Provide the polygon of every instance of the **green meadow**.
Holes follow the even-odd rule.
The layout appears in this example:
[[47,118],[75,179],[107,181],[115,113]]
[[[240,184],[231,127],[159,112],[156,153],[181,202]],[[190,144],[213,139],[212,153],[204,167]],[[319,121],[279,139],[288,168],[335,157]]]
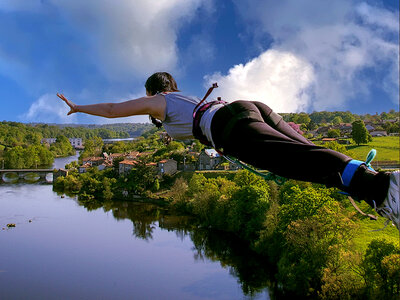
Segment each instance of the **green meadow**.
[[368,153],[371,149],[377,149],[377,154],[374,160],[379,161],[400,161],[400,136],[388,136],[386,137],[374,137],[372,142],[358,146],[353,144],[346,147],[353,154],[353,158],[360,160],[365,160]]
[[[356,215],[359,219],[357,223],[359,227],[353,239],[354,245],[357,250],[363,253],[366,251],[368,245],[372,240],[376,239],[380,239],[385,240],[394,244],[400,246],[400,237],[399,232],[390,222],[384,230],[386,219],[378,215],[366,202],[362,201],[361,203],[357,203],[361,210],[367,213],[378,216],[378,220],[371,220],[367,217],[364,217],[358,214]],[[354,208],[348,203],[344,203],[347,208],[347,210],[355,212]]]

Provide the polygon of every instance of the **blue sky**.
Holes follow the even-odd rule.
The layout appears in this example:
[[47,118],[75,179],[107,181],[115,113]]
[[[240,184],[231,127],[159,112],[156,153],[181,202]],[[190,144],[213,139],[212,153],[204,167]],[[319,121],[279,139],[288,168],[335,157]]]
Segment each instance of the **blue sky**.
[[355,113],[375,113],[399,108],[399,2],[395,0],[358,1],[354,0],[156,0],[0,0],[0,120],[28,122],[86,123],[141,122],[149,120],[144,116],[110,120],[81,114],[66,116],[68,109],[55,95],[58,91],[79,104],[102,102],[117,102],[143,96],[145,79],[155,71],[167,71],[174,75],[181,90],[187,94],[202,97],[211,82],[217,81],[220,86],[213,94],[229,101],[244,99],[263,101],[277,112],[308,112],[324,110],[349,110]]

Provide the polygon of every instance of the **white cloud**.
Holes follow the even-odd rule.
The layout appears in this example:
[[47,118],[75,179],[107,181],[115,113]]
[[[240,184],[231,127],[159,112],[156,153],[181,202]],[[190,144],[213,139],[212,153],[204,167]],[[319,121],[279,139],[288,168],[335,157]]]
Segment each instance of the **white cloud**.
[[67,105],[66,105],[53,94],[43,94],[39,99],[32,103],[27,113],[20,116],[19,117],[22,122],[32,122],[55,123],[74,123],[76,120],[76,115],[67,116],[69,109]]
[[[68,115],[69,107],[54,94],[44,94],[33,103],[31,105],[27,112],[19,116],[20,121],[25,122],[61,123],[77,123],[100,124],[123,123],[149,123],[149,117],[144,115],[121,118],[107,118],[83,114],[79,113]],[[90,92],[85,90],[76,98],[88,99],[92,98]],[[121,98],[126,100],[138,98],[143,95],[128,95],[130,96]]]
[[[143,79],[155,71],[167,71],[177,74],[182,68],[179,64],[179,52],[177,40],[179,30],[190,22],[200,8],[212,12],[212,0],[159,0],[155,1],[141,0],[120,0],[116,1],[102,0],[0,0],[0,10],[5,16],[0,22],[0,60],[0,73],[16,81],[32,95],[40,95],[49,90],[63,91],[67,95],[77,95],[86,88],[91,89],[91,97],[79,98],[81,103],[107,95],[117,99],[119,94],[126,94],[136,86],[143,86]],[[53,120],[52,116],[46,117],[43,112],[56,113],[46,107],[46,101],[53,102],[58,100],[46,94],[33,103],[24,117],[31,119]],[[28,22],[33,19],[33,27],[27,31],[19,12],[23,12]],[[146,121],[144,117],[134,117],[133,120]],[[61,122],[71,122],[64,115]],[[40,14],[41,22],[37,23],[37,14]]]
[[50,0],[52,4],[58,8],[69,24],[79,29],[80,33],[86,36],[92,43],[91,55],[95,58],[95,64],[109,79],[120,80],[122,75],[135,76],[140,76],[160,70],[174,70],[177,64],[179,52],[176,43],[178,30],[190,21],[196,11],[205,0],[160,0],[156,1],[138,0],[119,0],[118,2],[106,0],[87,0],[83,1],[61,0]]
[[[128,117],[118,118],[107,118],[95,116],[88,115],[84,115],[85,123],[103,124],[122,123],[150,123],[149,116],[147,115],[140,115]],[[139,98],[145,94],[141,94],[129,94],[125,96],[118,97],[119,100],[112,100],[106,102],[121,102]],[[79,95],[78,98],[89,99],[93,98],[89,91],[85,91]],[[78,114],[79,116],[83,116],[83,114]]]
[[399,27],[398,14],[390,11],[369,5],[364,2],[359,4],[356,8],[357,13],[362,17],[364,21],[368,24],[386,28],[391,31],[394,32],[398,31]]
[[292,53],[274,50],[268,50],[256,58],[250,61],[244,65],[240,64],[231,68],[226,76],[217,73],[206,77],[207,83],[218,82],[219,87],[213,94],[220,96],[226,101],[243,100],[254,100],[263,102],[269,106],[274,110],[279,112],[302,111],[309,105],[310,97],[309,90],[314,78],[314,73],[311,65],[299,57],[297,57]]
[[[159,0],[155,1],[141,0],[121,0],[117,1],[101,0],[46,0],[0,0],[0,11],[9,12],[25,12],[33,14],[40,13],[43,21],[49,28],[45,35],[58,34],[64,34],[68,38],[75,35],[77,45],[71,45],[72,40],[66,39],[62,41],[67,49],[71,49],[71,56],[80,55],[83,63],[89,62],[93,65],[108,79],[115,80],[126,80],[130,77],[140,77],[159,70],[167,70],[174,71],[177,67],[179,52],[176,44],[178,31],[192,19],[199,8],[203,6],[205,10],[210,10],[210,0]],[[16,35],[23,34],[23,30],[14,24],[8,29]],[[24,57],[18,57],[24,62],[28,64],[31,57],[27,51]],[[42,36],[37,36],[32,42],[41,43]],[[65,58],[55,56],[59,61]],[[70,30],[75,27],[75,32]],[[126,79],[122,79],[124,75]]]
[[[398,104],[399,87],[398,82],[399,49],[398,40],[398,11],[394,12],[357,1],[338,0],[334,1],[304,0],[288,1],[271,1],[267,0],[241,1],[236,0],[237,10],[242,17],[249,24],[249,29],[257,37],[261,38],[267,34],[274,40],[270,48],[284,53],[288,52],[301,59],[313,67],[314,74],[313,83],[307,95],[312,95],[308,110],[339,109],[345,107],[349,101],[359,101],[361,105],[371,94],[372,86],[379,86],[390,96],[394,103]],[[366,76],[365,72],[373,72],[376,78]]]

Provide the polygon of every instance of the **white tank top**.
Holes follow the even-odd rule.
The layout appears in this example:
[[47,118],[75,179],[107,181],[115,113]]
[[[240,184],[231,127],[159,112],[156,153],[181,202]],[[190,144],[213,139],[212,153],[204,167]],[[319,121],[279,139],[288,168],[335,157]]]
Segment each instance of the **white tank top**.
[[[172,138],[180,140],[190,139],[194,139],[192,130],[193,126],[193,111],[196,105],[200,102],[200,98],[194,97],[184,96],[178,93],[168,93],[164,95],[166,102],[166,107],[164,121],[162,122],[165,129]],[[214,145],[211,134],[211,121],[216,111],[224,105],[221,104],[219,105],[214,105],[203,114],[200,123],[200,127],[203,133],[212,144]]]

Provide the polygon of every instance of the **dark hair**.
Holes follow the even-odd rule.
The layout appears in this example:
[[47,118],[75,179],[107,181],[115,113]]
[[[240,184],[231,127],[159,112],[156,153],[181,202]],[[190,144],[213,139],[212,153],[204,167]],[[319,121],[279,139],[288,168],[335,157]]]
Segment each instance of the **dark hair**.
[[[146,91],[151,95],[155,95],[159,93],[166,92],[179,92],[175,79],[169,73],[165,72],[157,72],[150,76],[147,80],[145,84]],[[162,127],[162,122],[158,120],[151,116],[150,117],[150,118],[153,124],[158,128]]]
[[179,92],[175,79],[169,73],[165,72],[157,72],[150,76],[147,80],[145,84],[145,87],[147,91],[150,95],[154,95],[158,93],[167,92]]

